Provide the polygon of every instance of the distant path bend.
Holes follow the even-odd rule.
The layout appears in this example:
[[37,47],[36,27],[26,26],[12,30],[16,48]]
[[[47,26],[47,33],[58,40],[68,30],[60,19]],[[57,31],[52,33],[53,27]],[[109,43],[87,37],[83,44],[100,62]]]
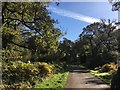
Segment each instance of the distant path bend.
[[106,83],[102,81],[88,72],[87,70],[83,70],[78,67],[78,65],[73,65],[71,69],[66,83],[65,88],[65,89],[70,88],[95,88],[93,89],[98,88],[100,89],[97,89],[97,90],[101,89],[99,90],[106,90],[107,88],[107,90],[111,87],[109,85],[105,84]]

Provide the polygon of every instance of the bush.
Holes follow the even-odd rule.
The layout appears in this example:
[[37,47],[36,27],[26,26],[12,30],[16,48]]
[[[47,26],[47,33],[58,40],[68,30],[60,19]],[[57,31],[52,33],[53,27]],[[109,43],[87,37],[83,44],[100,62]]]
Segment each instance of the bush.
[[42,62],[44,63],[37,62],[35,63],[34,63],[36,68],[37,68],[40,73],[38,74],[41,74],[41,77],[49,76],[49,75],[54,73],[55,72],[54,69],[55,66],[51,64],[49,64]]
[[17,62],[11,62],[7,63],[3,62],[2,67],[3,65],[3,73],[2,78],[3,76],[3,83],[6,85],[4,86],[17,88],[20,87],[18,88],[25,87],[30,87],[34,85],[35,85],[36,82],[41,81],[42,81],[42,79],[47,77],[51,74],[54,73],[54,65],[49,64],[45,63],[36,62],[34,63],[26,63],[19,61],[15,61]]
[[117,68],[118,67],[114,64],[106,64],[102,66],[99,70],[101,72],[108,72],[112,70],[116,70]]
[[10,85],[14,83],[18,83],[22,81],[27,81],[31,82],[35,80],[33,79],[36,77],[33,77],[38,75],[38,71],[37,68],[35,68],[33,64],[29,63],[24,63],[20,61],[16,62],[12,62],[8,64],[9,63],[3,63],[3,80],[5,80],[5,84],[6,83]]
[[29,82],[21,82],[23,83],[19,82],[21,83],[15,83],[11,85],[3,84],[5,85],[3,85],[5,90],[9,90],[13,89],[17,90],[16,89],[18,90],[21,89],[25,90],[29,88],[33,88],[32,87]]

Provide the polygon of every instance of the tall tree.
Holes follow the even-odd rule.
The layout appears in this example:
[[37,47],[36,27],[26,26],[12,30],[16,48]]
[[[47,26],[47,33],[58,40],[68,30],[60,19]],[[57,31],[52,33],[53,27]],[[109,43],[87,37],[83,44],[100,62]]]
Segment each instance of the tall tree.
[[[31,55],[35,56],[35,57],[31,59],[39,59],[39,55],[41,58],[41,56],[46,57],[46,55],[50,55],[54,53],[56,53],[57,49],[59,45],[59,44],[58,40],[61,35],[61,31],[58,29],[54,27],[54,23],[55,24],[58,22],[56,21],[50,17],[50,12],[45,8],[50,5],[48,4],[50,3],[32,2],[5,2],[3,3],[2,4],[2,19],[3,27],[2,31],[3,33],[3,48],[5,49],[11,45],[12,45],[12,48],[17,46],[18,48],[27,49],[30,51],[31,51]],[[26,50],[22,50],[23,53]],[[18,49],[15,51],[19,51]]]
[[100,61],[102,61],[104,63],[109,62],[114,60],[112,56],[117,50],[118,48],[118,41],[115,34],[116,26],[113,25],[113,21],[112,23],[109,19],[108,21],[109,22],[107,22],[103,20],[100,22],[91,24],[84,28],[82,34],[81,32],[80,37],[78,41],[76,42],[80,42],[77,44],[79,45],[80,43],[81,47],[85,47],[80,50],[81,54],[85,53],[85,52],[89,53],[87,54],[92,56],[91,57],[92,60],[101,59]]

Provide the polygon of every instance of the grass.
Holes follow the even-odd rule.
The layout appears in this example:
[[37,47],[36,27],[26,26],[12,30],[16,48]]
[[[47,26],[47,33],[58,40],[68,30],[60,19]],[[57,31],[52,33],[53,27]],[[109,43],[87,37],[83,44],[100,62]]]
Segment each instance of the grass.
[[105,82],[110,85],[111,83],[112,76],[113,75],[109,74],[109,72],[100,73],[98,70],[90,70],[90,73],[99,78]]
[[42,82],[40,82],[33,87],[36,88],[64,88],[65,84],[67,80],[67,77],[69,72],[63,72],[65,73],[61,73],[55,74],[50,77],[46,80],[45,80]]
[[84,66],[82,65],[81,65],[79,65],[80,68],[86,70],[88,69]]

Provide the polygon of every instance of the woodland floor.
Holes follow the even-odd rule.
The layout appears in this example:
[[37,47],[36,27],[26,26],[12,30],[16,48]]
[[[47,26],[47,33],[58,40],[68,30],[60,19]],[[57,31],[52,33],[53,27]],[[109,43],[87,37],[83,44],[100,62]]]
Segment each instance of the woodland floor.
[[65,89],[70,88],[89,88],[89,90],[90,90],[91,87],[91,90],[94,88],[95,89],[96,88],[98,90],[107,90],[111,87],[108,85],[107,84],[96,77],[89,73],[89,71],[82,69],[77,65],[73,65],[70,70],[70,72],[68,76],[67,83],[66,81]]

